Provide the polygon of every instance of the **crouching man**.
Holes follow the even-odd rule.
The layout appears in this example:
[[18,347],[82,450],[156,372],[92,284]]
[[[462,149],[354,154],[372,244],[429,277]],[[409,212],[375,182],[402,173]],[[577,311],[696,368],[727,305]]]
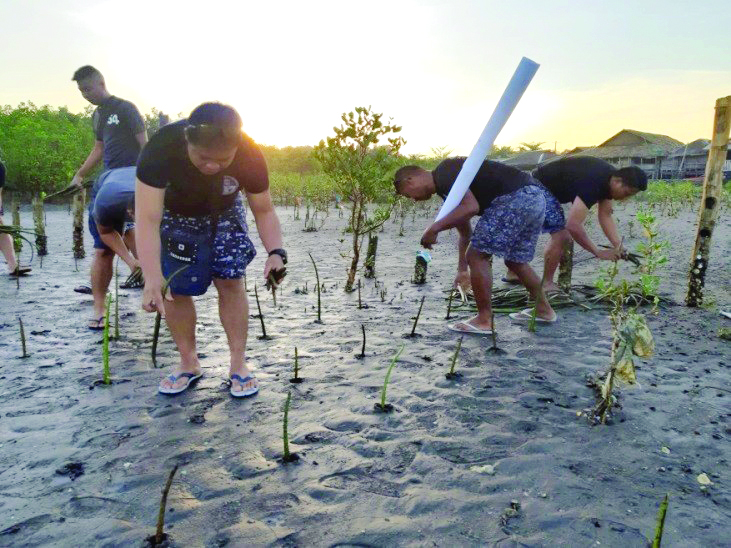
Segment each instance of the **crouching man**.
[[[482,165],[461,202],[451,213],[427,228],[421,239],[421,245],[429,249],[436,242],[439,232],[453,228],[459,231],[459,253],[457,283],[464,282],[469,275],[478,310],[477,316],[449,327],[455,331],[490,336],[492,311],[491,302],[492,274],[491,261],[493,254],[503,258],[507,267],[517,274],[536,302],[536,321],[543,323],[555,322],[557,317],[545,296],[540,279],[528,264],[533,258],[538,237],[544,221],[545,199],[541,185],[528,174],[500,163],[486,160]],[[394,183],[398,194],[420,201],[429,199],[435,193],[445,200],[460,171],[466,158],[446,158],[432,172],[416,166],[406,166],[395,172]],[[520,323],[530,321],[532,309],[527,309],[510,316]],[[470,219],[476,215],[480,217],[472,234]]]

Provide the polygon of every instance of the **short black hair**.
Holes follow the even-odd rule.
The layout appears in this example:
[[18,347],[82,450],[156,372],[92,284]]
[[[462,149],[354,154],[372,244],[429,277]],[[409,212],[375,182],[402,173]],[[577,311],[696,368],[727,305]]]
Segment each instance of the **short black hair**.
[[191,144],[208,148],[231,148],[238,145],[243,138],[241,117],[233,107],[217,102],[208,102],[200,105],[191,112],[185,132],[186,139]]
[[408,165],[400,168],[395,172],[394,177],[394,186],[397,192],[400,192],[402,182],[406,179],[411,176],[416,175],[425,171],[422,167],[414,165]]
[[645,191],[647,188],[647,183],[648,179],[646,173],[640,168],[636,166],[629,166],[618,170],[612,175],[621,179],[624,185],[638,190],[639,191]]
[[72,81],[81,82],[79,81],[85,80],[93,76],[97,76],[103,78],[101,72],[94,67],[90,65],[86,65],[81,67],[75,71],[72,77]]

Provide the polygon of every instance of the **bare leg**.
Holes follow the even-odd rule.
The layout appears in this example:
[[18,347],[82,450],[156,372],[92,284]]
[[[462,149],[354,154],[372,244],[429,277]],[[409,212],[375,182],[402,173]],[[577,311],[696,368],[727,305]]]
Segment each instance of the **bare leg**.
[[[180,363],[173,373],[177,375],[182,372],[200,373],[200,365],[197,354],[195,337],[196,313],[192,297],[188,296],[173,295],[173,301],[165,301],[166,322],[178,349],[180,356]],[[163,388],[178,388],[187,384],[188,379],[182,378],[173,383],[167,377],[160,382]]]
[[570,233],[567,229],[564,229],[552,234],[544,253],[544,265],[543,284],[544,290],[549,291],[559,290],[558,286],[554,283],[555,274],[560,262],[563,251],[563,246],[572,240]]
[[521,282],[527,289],[536,303],[536,315],[541,318],[551,320],[555,318],[555,313],[547,299],[541,283],[541,279],[537,275],[528,263],[519,263],[505,260],[505,265],[517,274]]
[[[245,354],[248,331],[248,318],[249,312],[247,295],[244,290],[243,279],[214,279],[214,283],[219,295],[219,315],[226,334],[230,351],[230,375],[237,374],[244,378],[252,373],[245,363]],[[239,391],[246,390],[258,386],[255,378],[243,384],[238,381],[232,381],[234,390]]]
[[135,258],[138,258],[137,254],[135,238],[135,229],[131,229],[124,233],[123,239],[124,243],[131,252]]
[[491,256],[474,249],[470,244],[466,256],[470,270],[470,276],[473,292],[478,310],[477,316],[471,319],[466,322],[480,329],[490,330],[492,316],[491,299],[492,277]]
[[93,307],[94,313],[93,318],[99,318],[105,315],[105,299],[108,288],[113,275],[113,263],[114,253],[110,250],[95,249],[91,267],[91,285],[94,302]]
[[[8,234],[0,234],[0,250],[4,256],[8,266],[8,270],[11,272],[15,270],[18,265],[14,251],[13,242],[12,237]],[[0,217],[0,224],[2,223],[2,219]]]

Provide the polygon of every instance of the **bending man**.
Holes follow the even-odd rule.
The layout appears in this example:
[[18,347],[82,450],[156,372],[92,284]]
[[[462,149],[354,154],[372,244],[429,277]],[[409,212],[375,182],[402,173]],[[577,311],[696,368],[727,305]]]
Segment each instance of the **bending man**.
[[[248,236],[241,191],[245,192],[262,241],[269,255],[264,268],[264,279],[285,269],[286,255],[283,249],[280,225],[271,201],[266,163],[259,149],[251,139],[243,133],[241,120],[234,108],[218,103],[205,103],[196,108],[188,119],[166,126],[154,135],[141,154],[137,170],[136,200],[137,244],[145,281],[142,307],[149,312],[159,311],[165,317],[180,354],[180,362],[171,374],[160,382],[159,393],[179,394],[203,374],[197,355],[195,334],[196,314],[192,296],[204,294],[212,282],[218,291],[219,315],[227,337],[230,354],[229,376],[231,381],[231,394],[236,397],[248,396],[258,392],[258,382],[244,361],[248,326],[248,303],[242,278],[256,251]],[[162,296],[163,279],[176,273],[170,284],[171,296]]]
[[[456,331],[485,335],[491,334],[492,309],[491,304],[492,273],[491,264],[492,255],[502,256],[507,267],[516,272],[536,302],[536,317],[538,322],[550,323],[556,321],[556,315],[546,298],[541,286],[541,281],[528,264],[534,255],[537,239],[544,221],[545,199],[539,183],[528,174],[510,166],[487,160],[482,165],[461,203],[449,214],[426,229],[420,243],[429,249],[436,242],[438,233],[454,227],[459,231],[459,256],[456,283],[463,285],[470,279],[478,309],[477,316],[449,327]],[[447,158],[432,171],[415,166],[405,166],[395,173],[394,184],[398,194],[420,201],[429,199],[435,193],[445,200],[466,158]],[[510,315],[516,321],[528,321],[531,317],[531,309]],[[480,216],[473,235],[469,219],[476,215]]]

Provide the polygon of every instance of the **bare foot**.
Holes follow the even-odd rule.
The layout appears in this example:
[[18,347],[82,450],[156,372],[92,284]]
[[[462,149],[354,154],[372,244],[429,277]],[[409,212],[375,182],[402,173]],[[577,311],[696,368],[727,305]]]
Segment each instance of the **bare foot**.
[[561,288],[552,281],[546,281],[543,285],[544,292],[548,293],[549,292],[562,292]]

